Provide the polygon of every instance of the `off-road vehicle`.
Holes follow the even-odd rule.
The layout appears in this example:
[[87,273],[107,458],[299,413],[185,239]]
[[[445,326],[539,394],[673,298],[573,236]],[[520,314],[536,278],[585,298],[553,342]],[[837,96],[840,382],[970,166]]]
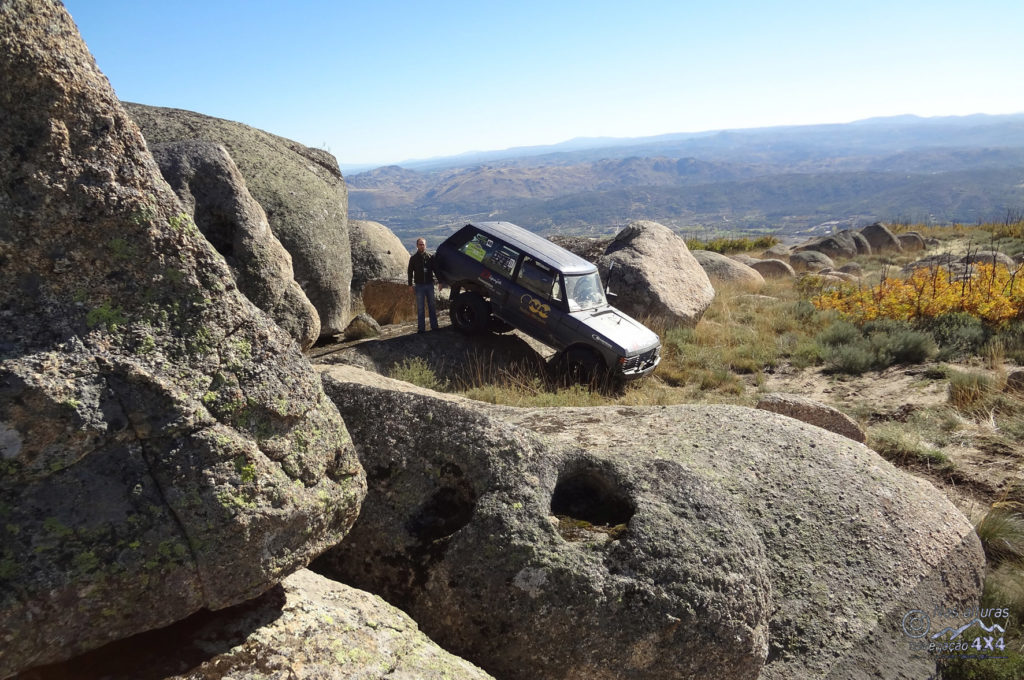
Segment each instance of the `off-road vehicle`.
[[433,259],[434,270],[439,279],[451,287],[450,317],[454,326],[467,333],[506,332],[516,328],[559,351],[555,361],[577,376],[592,376],[602,370],[619,379],[633,379],[645,376],[654,370],[660,359],[660,341],[657,335],[608,303],[596,266],[540,236],[508,222],[480,222],[467,225],[440,244]]

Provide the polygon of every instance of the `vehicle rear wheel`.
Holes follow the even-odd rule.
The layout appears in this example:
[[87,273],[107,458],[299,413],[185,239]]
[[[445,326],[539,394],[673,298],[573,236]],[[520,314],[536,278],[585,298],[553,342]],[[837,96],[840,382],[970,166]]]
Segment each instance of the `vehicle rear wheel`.
[[594,350],[584,347],[571,347],[563,353],[560,363],[563,374],[570,381],[579,384],[589,384],[600,377],[606,369],[604,362]]
[[481,333],[487,330],[490,317],[490,304],[477,293],[468,291],[460,294],[451,304],[450,315],[453,325],[459,330],[466,333]]

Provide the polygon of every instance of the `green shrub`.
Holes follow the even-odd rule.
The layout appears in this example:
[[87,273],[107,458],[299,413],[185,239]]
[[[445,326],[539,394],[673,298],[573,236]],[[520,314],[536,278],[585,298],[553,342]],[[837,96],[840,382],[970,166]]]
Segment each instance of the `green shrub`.
[[422,357],[411,357],[403,360],[392,367],[388,374],[392,378],[411,383],[420,387],[440,391],[447,389],[448,385],[447,381],[438,378],[433,370]]
[[852,344],[860,342],[863,337],[860,330],[852,323],[845,321],[837,321],[829,326],[817,336],[817,341],[822,345],[826,347],[835,347],[843,345]]
[[859,375],[873,369],[876,364],[876,355],[867,340],[859,337],[856,341],[840,345],[827,345],[823,352],[823,359],[827,371],[852,375]]
[[836,321],[817,336],[817,341],[822,347],[822,356],[828,371],[858,375],[870,370],[880,370],[899,363],[918,363],[929,360],[938,351],[930,334],[915,330],[907,321],[877,320],[865,324],[861,329],[848,321]]
[[1005,326],[998,329],[996,337],[1002,344],[1004,349],[1005,357],[1019,364],[1024,364],[1024,320],[1016,320],[1008,322]]
[[955,312],[920,321],[919,328],[929,333],[934,339],[940,350],[938,359],[943,360],[959,357],[978,354],[989,339],[992,333],[982,320],[966,312]]
[[877,350],[880,362],[887,366],[897,364],[912,364],[925,362],[937,354],[936,343],[929,334],[912,330],[898,330],[891,333],[881,335],[878,339]]

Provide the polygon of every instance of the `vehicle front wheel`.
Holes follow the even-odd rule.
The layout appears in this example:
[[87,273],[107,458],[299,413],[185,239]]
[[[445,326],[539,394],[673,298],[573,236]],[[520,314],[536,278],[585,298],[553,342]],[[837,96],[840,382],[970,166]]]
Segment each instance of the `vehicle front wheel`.
[[584,347],[571,347],[562,354],[559,362],[562,373],[569,381],[579,384],[588,384],[600,378],[606,370],[604,362],[594,350]]
[[475,292],[468,291],[459,294],[451,304],[450,315],[453,325],[459,330],[465,333],[481,333],[487,330],[490,317],[490,305],[485,299]]

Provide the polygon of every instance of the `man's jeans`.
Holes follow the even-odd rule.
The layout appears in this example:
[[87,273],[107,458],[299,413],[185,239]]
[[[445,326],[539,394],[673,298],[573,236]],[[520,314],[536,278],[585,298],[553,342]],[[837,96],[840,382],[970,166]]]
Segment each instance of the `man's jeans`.
[[425,299],[429,307],[430,324],[432,330],[436,330],[438,326],[437,321],[434,288],[434,284],[417,284],[414,286],[417,308],[417,315],[418,331],[422,333],[425,329],[424,310]]

